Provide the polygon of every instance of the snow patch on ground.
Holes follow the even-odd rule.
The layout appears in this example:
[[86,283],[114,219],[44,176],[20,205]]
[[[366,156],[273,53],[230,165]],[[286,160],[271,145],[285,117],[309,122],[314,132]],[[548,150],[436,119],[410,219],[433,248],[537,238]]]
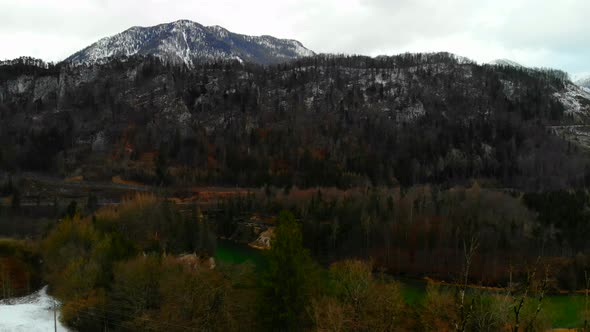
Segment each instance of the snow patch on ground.
[[[8,299],[0,301],[0,331],[7,332],[39,332],[54,331],[54,317],[53,308],[55,300],[46,293],[47,286],[37,292],[24,297]],[[59,321],[59,313],[58,311],[57,331],[67,332],[68,330]]]

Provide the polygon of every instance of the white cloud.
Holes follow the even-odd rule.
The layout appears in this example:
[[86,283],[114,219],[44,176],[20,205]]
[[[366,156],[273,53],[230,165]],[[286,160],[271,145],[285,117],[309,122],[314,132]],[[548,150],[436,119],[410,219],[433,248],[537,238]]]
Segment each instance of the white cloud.
[[50,60],[59,60],[103,37],[117,33],[135,25],[148,26],[180,19],[189,19],[207,25],[221,25],[232,31],[247,34],[270,34],[278,37],[298,39],[308,47],[318,52],[352,53],[373,55],[380,54],[392,54],[409,51],[449,51],[481,61],[487,61],[497,58],[509,58],[530,66],[555,67],[578,73],[590,70],[590,36],[585,16],[590,10],[590,0],[539,1],[529,0],[332,0],[252,0],[248,1],[234,0],[205,1],[201,0],[59,0],[55,1],[35,0],[0,0],[0,58],[10,58],[22,55],[31,55]]

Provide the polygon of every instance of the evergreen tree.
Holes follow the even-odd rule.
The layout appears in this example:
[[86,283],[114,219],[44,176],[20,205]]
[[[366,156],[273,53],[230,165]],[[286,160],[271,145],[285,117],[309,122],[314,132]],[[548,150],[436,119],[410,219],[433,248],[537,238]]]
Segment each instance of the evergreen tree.
[[305,307],[309,302],[317,277],[316,268],[307,250],[303,246],[301,229],[292,213],[284,211],[279,215],[278,224],[275,230],[275,237],[271,243],[271,248],[267,255],[267,263],[266,268],[261,277],[261,297],[260,308],[261,320],[265,322],[272,331],[281,330],[286,331],[300,329]]

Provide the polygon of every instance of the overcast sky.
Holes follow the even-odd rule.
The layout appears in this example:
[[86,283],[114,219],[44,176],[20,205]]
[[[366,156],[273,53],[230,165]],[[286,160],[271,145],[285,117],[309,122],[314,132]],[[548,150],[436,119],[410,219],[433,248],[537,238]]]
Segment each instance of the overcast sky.
[[149,26],[181,19],[189,19],[205,25],[220,25],[234,32],[254,35],[269,34],[277,37],[297,39],[307,47],[317,52],[354,53],[374,56],[383,54],[390,55],[406,52],[431,51],[448,51],[483,62],[499,58],[507,58],[528,66],[560,68],[576,75],[590,73],[590,26],[587,22],[590,0],[299,0],[51,0],[0,0],[0,60],[26,55],[53,61],[59,61],[99,39],[122,31],[132,26]]

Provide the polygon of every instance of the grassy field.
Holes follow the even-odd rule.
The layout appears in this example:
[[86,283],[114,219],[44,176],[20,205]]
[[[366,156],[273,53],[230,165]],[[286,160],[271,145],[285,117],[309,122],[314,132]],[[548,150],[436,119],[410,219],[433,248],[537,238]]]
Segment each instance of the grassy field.
[[550,313],[553,324],[553,327],[560,328],[578,328],[583,326],[584,321],[583,316],[584,302],[584,296],[578,295],[556,295],[554,296],[549,296],[544,308],[545,312]]
[[[580,328],[584,325],[583,311],[585,303],[583,295],[551,295],[544,298],[543,307],[541,314],[548,315],[552,323],[553,328]],[[405,302],[411,306],[420,305],[424,299],[426,295],[425,283],[420,284],[420,281],[408,281],[402,280],[402,291]]]
[[[580,295],[553,295],[545,297],[542,313],[549,315],[554,328],[578,328],[583,326],[584,319],[582,313],[584,306],[584,296]],[[261,251],[254,249],[242,244],[237,244],[230,241],[223,241],[219,241],[215,257],[217,261],[233,264],[241,264],[249,261],[255,265],[258,270],[264,263],[264,259]],[[426,283],[420,280],[404,279],[401,280],[403,297],[408,305],[413,306],[420,305],[424,299],[426,294]]]

